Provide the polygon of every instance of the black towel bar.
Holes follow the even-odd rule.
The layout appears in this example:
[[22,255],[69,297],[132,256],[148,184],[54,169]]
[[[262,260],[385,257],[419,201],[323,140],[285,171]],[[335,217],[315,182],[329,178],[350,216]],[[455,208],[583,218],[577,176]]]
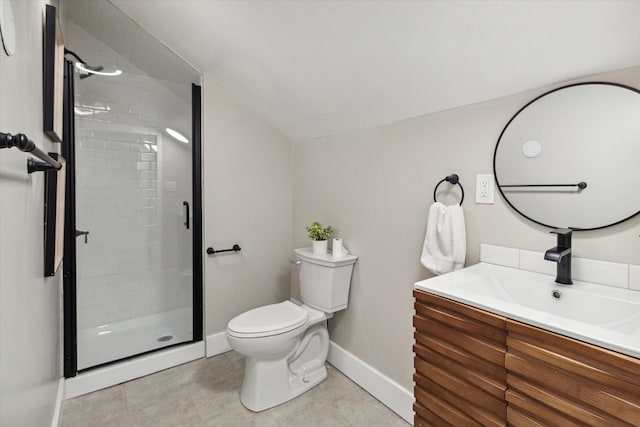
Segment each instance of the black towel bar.
[[15,147],[24,152],[30,153],[45,163],[35,162],[32,158],[28,160],[28,173],[32,173],[38,171],[43,171],[52,169],[59,170],[62,168],[61,164],[46,153],[39,149],[33,141],[28,138],[25,134],[19,133],[15,135],[0,132],[0,149],[5,148],[10,148]]
[[218,253],[231,252],[236,252],[241,251],[241,247],[237,244],[236,245],[235,243],[231,249],[217,250],[213,249],[215,248],[209,247],[207,248],[206,253],[209,255],[213,255]]
[[522,184],[500,185],[500,188],[508,188],[529,187],[577,187],[580,189],[584,189],[588,186],[586,182],[583,181],[576,184]]
[[434,190],[433,196],[434,202],[437,202],[436,197],[437,188],[438,188],[440,184],[446,181],[453,185],[457,185],[456,184],[460,187],[462,195],[459,204],[462,205],[464,198],[464,190],[461,184],[460,183],[459,178],[457,174],[452,174],[439,181]]

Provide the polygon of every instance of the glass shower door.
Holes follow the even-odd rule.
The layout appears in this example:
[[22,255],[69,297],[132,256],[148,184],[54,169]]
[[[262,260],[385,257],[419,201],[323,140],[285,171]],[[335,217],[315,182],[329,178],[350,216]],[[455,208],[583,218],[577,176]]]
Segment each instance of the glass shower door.
[[[186,204],[190,204],[190,184],[187,179],[178,179],[180,174],[190,178],[189,170],[177,171],[160,170],[167,161],[167,143],[159,134],[83,128],[77,137],[77,233],[88,233],[77,236],[77,284],[78,370],[192,339],[192,309],[191,230],[184,225],[189,221]],[[95,167],[106,163],[106,168]]]
[[[76,269],[77,369],[82,370],[176,344],[193,340],[193,267],[192,189],[191,80],[178,78],[175,73],[167,77],[149,64],[149,55],[141,59],[117,49],[122,45],[112,40],[105,43],[99,30],[71,14],[65,39],[89,66],[75,72],[76,168]],[[157,55],[153,65],[177,59],[163,59],[162,55],[174,55],[162,46],[150,46],[146,48]],[[143,47],[152,39],[135,27],[126,34],[141,38],[132,43]],[[120,20],[118,26],[135,25],[114,8],[109,17]],[[86,72],[97,68],[122,71],[116,75]]]

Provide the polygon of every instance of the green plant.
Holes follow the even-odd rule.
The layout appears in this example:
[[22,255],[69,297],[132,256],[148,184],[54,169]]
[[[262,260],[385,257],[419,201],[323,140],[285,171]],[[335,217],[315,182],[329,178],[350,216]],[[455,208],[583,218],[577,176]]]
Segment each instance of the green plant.
[[313,240],[317,241],[322,240],[327,240],[333,235],[336,230],[331,226],[323,227],[318,221],[313,221],[310,225],[306,227],[307,232],[307,236]]

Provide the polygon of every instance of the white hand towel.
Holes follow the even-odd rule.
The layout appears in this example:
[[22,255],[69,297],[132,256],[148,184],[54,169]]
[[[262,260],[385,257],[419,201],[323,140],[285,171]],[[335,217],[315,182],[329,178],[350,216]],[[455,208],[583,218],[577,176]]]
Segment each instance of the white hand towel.
[[430,206],[425,239],[421,259],[421,263],[428,269],[437,275],[463,268],[466,255],[466,236],[463,209],[459,204],[448,206],[436,201]]

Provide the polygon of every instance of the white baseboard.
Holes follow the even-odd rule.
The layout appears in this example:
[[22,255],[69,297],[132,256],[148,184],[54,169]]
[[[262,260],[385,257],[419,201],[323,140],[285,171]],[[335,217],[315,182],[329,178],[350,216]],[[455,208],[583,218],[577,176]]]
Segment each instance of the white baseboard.
[[348,352],[333,342],[330,342],[330,348],[327,361],[336,368],[384,404],[413,426],[413,407],[414,397],[411,392],[352,354]]
[[219,333],[213,334],[206,337],[206,357],[210,357],[227,352],[231,350],[231,348],[226,338],[225,332],[221,332]]
[[65,379],[60,377],[58,384],[56,399],[53,416],[52,418],[51,427],[60,427],[62,424],[62,416],[61,418],[62,410],[62,406],[65,396],[64,391]]
[[130,359],[116,364],[98,368],[65,380],[65,398],[71,398],[118,384],[201,358],[205,355],[204,342],[199,342],[171,348]]

